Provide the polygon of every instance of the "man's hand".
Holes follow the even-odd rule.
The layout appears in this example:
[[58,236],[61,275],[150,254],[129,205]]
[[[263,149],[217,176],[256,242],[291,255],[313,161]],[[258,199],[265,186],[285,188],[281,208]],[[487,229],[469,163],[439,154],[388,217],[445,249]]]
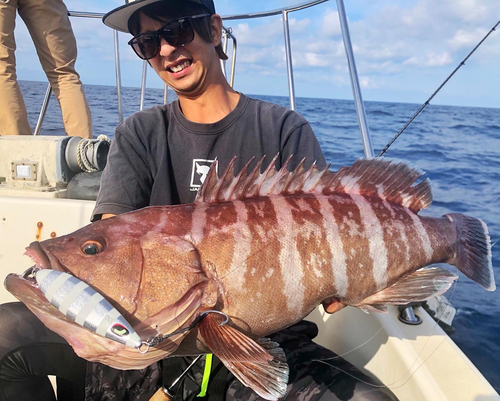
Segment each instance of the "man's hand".
[[110,218],[116,216],[116,214],[102,214],[101,219],[105,219]]
[[334,313],[344,308],[345,306],[344,304],[340,302],[337,298],[333,297],[332,297],[325,299],[322,303],[325,311],[330,314]]

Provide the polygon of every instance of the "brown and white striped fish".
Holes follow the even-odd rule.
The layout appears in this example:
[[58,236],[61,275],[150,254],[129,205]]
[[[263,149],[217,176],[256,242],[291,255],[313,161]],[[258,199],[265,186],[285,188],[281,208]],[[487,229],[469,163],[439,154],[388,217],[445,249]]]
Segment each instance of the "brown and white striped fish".
[[446,291],[457,277],[444,268],[421,269],[436,262],[449,263],[491,292],[495,287],[491,259],[491,245],[486,226],[480,220],[460,214],[451,214],[438,218],[419,216],[418,212],[431,204],[431,189],[428,180],[419,181],[423,174],[401,162],[381,159],[361,160],[337,172],[299,167],[292,172],[274,169],[274,160],[262,174],[262,159],[250,173],[248,164],[234,178],[233,160],[221,178],[217,178],[214,165],[210,170],[195,202],[188,205],[150,207],[94,223],[67,236],[31,244],[27,251],[39,267],[69,272],[96,289],[121,313],[143,340],[152,336],[165,335],[190,326],[204,310],[219,310],[231,317],[229,323],[220,327],[222,316],[208,314],[195,328],[167,339],[143,355],[131,348],[98,336],[67,319],[44,298],[36,284],[12,274],[6,280],[7,288],[30,308],[50,328],[66,338],[81,357],[122,369],[142,368],[170,354],[187,355],[213,351],[241,381],[267,400],[284,396],[288,370],[277,345],[261,339],[300,320],[325,299],[336,296],[342,303],[371,311],[383,311],[386,305],[421,301]]

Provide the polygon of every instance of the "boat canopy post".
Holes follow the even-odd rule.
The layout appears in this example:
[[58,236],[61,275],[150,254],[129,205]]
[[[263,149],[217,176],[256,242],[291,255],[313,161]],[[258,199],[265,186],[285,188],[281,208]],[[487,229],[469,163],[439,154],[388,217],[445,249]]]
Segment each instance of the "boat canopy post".
[[231,67],[230,86],[233,87],[234,85],[234,81],[236,62],[237,46],[237,42],[236,38],[232,35],[232,30],[230,30],[228,34],[229,34],[233,42],[233,49]]
[[305,9],[325,2],[329,0],[315,0],[299,4],[269,11],[234,15],[222,16],[222,20],[227,20],[250,19],[281,15],[283,20],[285,35],[285,46],[288,77],[290,108],[294,110],[295,108],[295,101],[294,86],[292,62],[291,49],[288,19],[288,13]]
[[115,57],[116,79],[117,88],[118,106],[118,114],[119,122],[123,121],[122,107],[121,84],[120,58],[119,53],[119,39],[117,30],[113,30],[114,34]]
[[[329,0],[313,0],[295,5],[269,11],[253,13],[223,16],[222,20],[233,20],[259,18],[271,16],[281,15],[283,19],[285,34],[285,43],[287,50],[287,63],[288,79],[291,109],[295,109],[295,101],[292,59],[288,17],[288,13],[301,10],[324,3]],[[122,103],[121,78],[119,48],[119,42],[118,31],[113,30],[114,36],[115,60],[116,80],[118,103],[118,112],[119,122],[123,122]],[[237,39],[233,36],[231,28],[224,28],[224,32],[226,36],[224,46],[226,52],[228,39],[233,40],[233,46],[231,72],[229,83],[233,88],[234,82],[237,47]],[[102,19],[104,13],[81,12],[69,11],[69,16],[73,17],[96,18]],[[146,76],[146,67],[143,67],[142,87],[141,96],[141,111],[143,107]],[[167,87],[165,84],[164,93],[164,103],[167,104]],[[41,112],[41,116],[40,125],[43,120],[43,116]],[[128,4],[131,0],[125,0]]]
[[[221,41],[223,52],[227,54],[228,41],[228,37],[226,28],[223,27],[222,32],[222,39]],[[221,58],[220,62],[223,74],[226,79],[227,79],[226,66],[226,60],[222,60]]]
[[38,119],[33,135],[39,135],[44,118],[46,114],[47,109],[50,99],[50,97],[52,93],[52,89],[50,84],[49,82],[46,92],[42,106]]
[[337,0],[338,11],[343,37],[348,63],[350,75],[356,109],[360,127],[365,155],[366,158],[373,158],[374,154],[369,131],[366,119],[366,115],[359,82],[350,36],[346,14],[344,6],[343,0]]
[[293,74],[293,67],[291,49],[290,37],[289,28],[288,13],[287,9],[282,11],[282,16],[284,28],[285,49],[286,57],[287,69],[289,92],[290,104],[290,108],[295,111],[295,92]]
[[141,87],[140,107],[140,111],[142,111],[143,110],[145,94],[146,83],[147,73],[147,69],[148,63],[145,59],[143,62],[142,80]]
[[[232,41],[232,55],[231,70],[230,77],[228,81],[231,87],[233,87],[234,83],[235,67],[236,61],[237,43],[236,39],[232,34],[232,27],[223,27],[223,39],[222,43],[224,52],[227,56],[228,42],[230,38]],[[226,64],[227,60],[220,60],[221,65],[224,76],[227,78]]]
[[[119,50],[118,48],[119,44],[118,31],[114,30],[113,29],[114,37],[115,63],[116,77],[117,90],[118,104],[118,112],[119,122],[123,122],[122,106],[121,83],[120,61],[119,56]],[[98,19],[102,19],[104,15],[103,13],[85,12],[81,12],[69,11],[68,14],[71,17],[94,18]]]

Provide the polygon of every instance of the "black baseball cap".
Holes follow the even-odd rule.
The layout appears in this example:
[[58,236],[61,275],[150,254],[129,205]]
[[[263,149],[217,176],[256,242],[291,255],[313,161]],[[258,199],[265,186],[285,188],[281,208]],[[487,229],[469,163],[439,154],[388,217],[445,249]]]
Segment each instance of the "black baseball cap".
[[103,16],[103,23],[108,26],[121,32],[130,33],[128,27],[128,22],[133,13],[142,8],[148,5],[159,2],[181,2],[181,1],[199,4],[205,7],[210,14],[215,14],[215,8],[213,0],[126,0],[127,4],[114,9]]

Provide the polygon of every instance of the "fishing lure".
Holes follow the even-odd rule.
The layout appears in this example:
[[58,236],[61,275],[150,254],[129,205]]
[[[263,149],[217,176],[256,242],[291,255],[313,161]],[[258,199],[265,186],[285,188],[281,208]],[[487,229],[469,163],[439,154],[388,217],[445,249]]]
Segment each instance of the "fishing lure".
[[139,336],[118,310],[97,291],[76,277],[64,272],[48,269],[41,269],[35,272],[35,278],[42,292],[49,302],[71,320],[97,334],[104,337],[135,348],[140,348],[143,343]]
[[144,341],[139,336],[118,310],[97,291],[76,277],[64,272],[48,269],[36,269],[30,268],[25,273],[25,277],[33,274],[40,289],[49,302],[70,319],[81,326],[101,336],[138,349],[140,353],[147,353],[151,347],[155,346],[167,338],[190,330],[197,324],[209,313],[215,313],[223,315],[226,319],[219,325],[224,326],[230,318],[220,311],[208,310],[203,312],[188,326],[167,335],[151,337]]

